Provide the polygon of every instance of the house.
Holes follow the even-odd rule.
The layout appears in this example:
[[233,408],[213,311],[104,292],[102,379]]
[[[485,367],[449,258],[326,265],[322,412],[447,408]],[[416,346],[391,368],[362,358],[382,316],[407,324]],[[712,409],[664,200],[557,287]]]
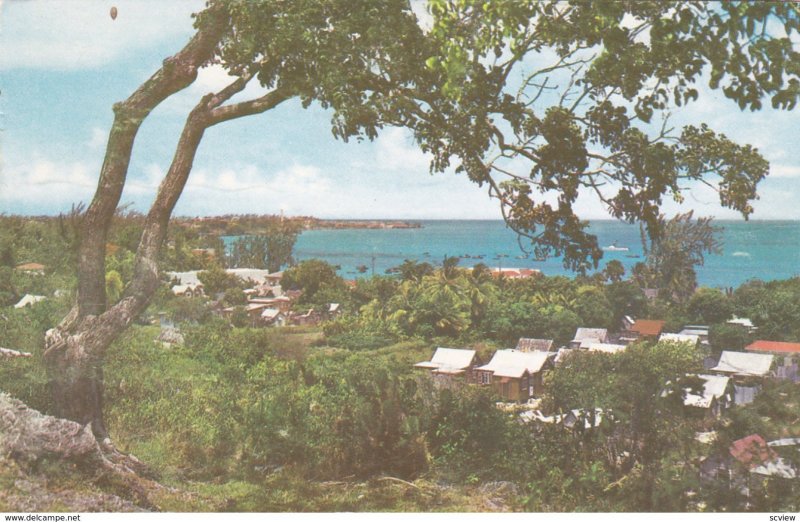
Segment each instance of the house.
[[731,325],[735,325],[740,326],[746,329],[748,333],[754,333],[758,328],[754,325],[750,319],[746,318],[739,318],[735,316],[732,319],[727,321],[726,324]]
[[758,353],[766,353],[775,355],[790,356],[800,356],[800,343],[771,341],[761,340],[757,340],[744,348],[747,352]]
[[602,343],[590,343],[585,347],[587,351],[594,352],[599,352],[612,354],[619,353],[625,350],[628,346],[620,344]]
[[606,329],[600,328],[584,328],[582,327],[577,329],[573,340],[569,344],[570,348],[584,348],[593,343],[605,343],[608,339],[608,333]]
[[543,372],[551,367],[550,356],[549,352],[523,352],[513,349],[497,350],[488,364],[476,368],[477,380],[479,384],[492,386],[497,394],[507,401],[525,402],[532,397],[539,394],[543,391]]
[[312,308],[303,313],[295,312],[289,312],[287,315],[287,322],[292,325],[299,326],[305,326],[318,325],[321,321],[322,318],[320,313]]
[[15,309],[20,309],[25,307],[29,307],[36,303],[40,302],[46,299],[46,297],[38,295],[27,294],[21,298],[14,306]]
[[440,384],[451,384],[457,379],[467,382],[475,382],[475,368],[480,363],[475,350],[454,348],[437,347],[430,361],[425,361],[414,364],[415,368],[426,370],[430,371],[436,382]]
[[261,312],[260,317],[261,321],[264,325],[271,326],[284,326],[286,323],[286,315],[278,309],[272,308],[264,308]]
[[774,357],[767,354],[723,351],[717,366],[710,370],[720,373],[728,374],[735,377],[765,377],[770,375]]
[[702,380],[702,391],[698,394],[690,388],[685,388],[684,405],[688,408],[700,411],[708,418],[718,418],[733,404],[734,394],[733,382],[729,377],[717,375],[701,375],[694,376]]
[[624,336],[627,339],[632,339],[636,340],[640,339],[657,340],[667,322],[662,320],[637,319],[631,326]]
[[517,268],[492,268],[491,270],[492,276],[496,278],[503,277],[507,279],[523,279],[532,277],[541,274],[541,271],[537,269]]
[[562,414],[556,414],[548,416],[537,410],[529,410],[520,414],[520,419],[524,422],[528,422],[535,421],[541,423],[557,425],[559,424],[570,430],[588,430],[600,426],[604,418],[612,419],[610,413],[600,408],[597,408],[592,411],[587,411],[583,409],[574,409]]
[[693,347],[697,347],[700,342],[700,338],[698,335],[688,334],[668,333],[664,333],[659,337],[659,341],[677,343],[687,344]]
[[280,297],[266,298],[250,298],[248,302],[250,304],[259,304],[264,305],[264,307],[276,308],[284,313],[288,313],[292,305],[292,299],[287,296],[278,296]]
[[794,466],[782,459],[766,442],[759,434],[753,434],[733,442],[729,449],[729,453],[740,465],[753,474],[791,479],[795,478],[797,474]]
[[709,331],[709,327],[704,325],[687,325],[678,333],[681,335],[695,335],[699,337],[700,343],[704,345],[708,343]]
[[171,288],[173,295],[181,297],[195,297],[204,295],[203,286],[200,282],[196,284],[182,284],[176,285]]
[[554,340],[544,339],[524,338],[520,338],[517,345],[516,350],[523,352],[529,352],[536,351],[549,352],[553,350],[554,344]]
[[283,275],[283,271],[277,271],[279,272],[270,273],[264,276],[267,283],[273,285],[280,285]]
[[733,377],[734,385],[734,403],[738,405],[749,404],[753,401],[762,388],[758,379],[773,376],[772,368],[774,360],[773,355],[753,353],[722,351],[717,367],[710,368],[712,372],[723,373]]
[[329,319],[337,317],[341,314],[342,310],[340,303],[329,303],[325,311],[325,316]]
[[30,274],[43,275],[46,268],[45,265],[38,263],[33,262],[16,265],[15,270]]

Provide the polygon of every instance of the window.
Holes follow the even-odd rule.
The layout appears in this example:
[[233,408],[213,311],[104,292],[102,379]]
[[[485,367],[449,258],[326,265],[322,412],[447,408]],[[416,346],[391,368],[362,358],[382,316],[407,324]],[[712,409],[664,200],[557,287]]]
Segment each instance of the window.
[[479,383],[482,384],[486,385],[491,384],[492,373],[490,372],[480,372],[479,375]]

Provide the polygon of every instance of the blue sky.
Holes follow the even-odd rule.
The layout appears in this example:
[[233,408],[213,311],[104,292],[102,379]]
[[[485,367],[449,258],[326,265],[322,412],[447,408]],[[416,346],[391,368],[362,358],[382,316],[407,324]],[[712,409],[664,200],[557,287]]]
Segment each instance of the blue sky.
[[[182,47],[192,33],[190,13],[202,8],[203,2],[74,0],[56,2],[40,0],[0,0],[0,129],[0,213],[52,214],[68,210],[73,203],[88,202],[93,194],[112,117],[111,105],[127,96],[161,65],[162,60]],[[175,212],[179,215],[210,215],[228,213],[279,213],[329,218],[500,219],[498,205],[480,188],[452,173],[429,175],[427,158],[417,149],[407,131],[387,128],[375,142],[343,143],[332,138],[327,112],[315,107],[304,110],[294,101],[262,115],[229,122],[209,130],[201,146],[190,181]],[[797,113],[775,111],[743,112],[716,93],[703,89],[700,101],[673,115],[674,124],[707,122],[736,141],[755,144],[772,165],[770,178],[761,184],[754,219],[797,219],[796,198],[800,191],[800,125]],[[195,84],[161,105],[146,121],[137,138],[123,201],[145,211],[169,162],[186,114],[198,97],[225,84],[226,74],[214,67],[202,72]],[[716,193],[695,186],[682,206],[668,202],[666,212],[695,209],[698,214],[735,219],[737,215],[718,206]],[[580,214],[587,218],[608,217],[601,205],[590,197],[580,197]],[[119,9],[116,21],[108,16],[112,4]]]

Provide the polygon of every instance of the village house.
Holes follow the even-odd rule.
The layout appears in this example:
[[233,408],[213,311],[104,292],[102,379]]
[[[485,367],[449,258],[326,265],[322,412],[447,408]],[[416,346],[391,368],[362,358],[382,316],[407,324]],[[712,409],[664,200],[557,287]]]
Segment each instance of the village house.
[[19,309],[31,306],[39,302],[43,301],[47,299],[45,296],[27,294],[21,298],[14,306],[15,309]]
[[486,365],[475,368],[478,384],[492,386],[497,395],[506,401],[525,402],[543,392],[543,373],[552,367],[550,353],[537,351],[533,352],[523,352],[512,349],[496,351],[490,362]]
[[682,335],[693,335],[698,337],[701,345],[708,345],[709,327],[704,325],[687,325],[677,334]]
[[697,335],[686,334],[670,333],[662,333],[659,338],[659,341],[675,343],[687,344],[695,348],[699,346],[700,341],[700,337]]
[[752,322],[749,318],[739,318],[735,316],[726,322],[726,324],[731,325],[741,326],[742,328],[746,329],[747,333],[752,334],[758,329]]
[[196,284],[184,284],[174,285],[171,289],[173,295],[180,297],[188,297],[188,298],[201,296],[204,295],[203,286],[200,282]]
[[520,338],[517,345],[516,349],[521,352],[531,352],[535,351],[548,352],[552,351],[554,347],[554,341],[549,339]]
[[268,298],[251,298],[248,300],[248,304],[259,305],[263,305],[262,309],[266,307],[275,308],[286,314],[288,313],[292,306],[292,299],[287,296],[283,295],[278,297]]
[[627,346],[622,344],[602,343],[590,343],[584,348],[590,352],[599,352],[603,353],[614,354],[619,353],[626,350]]
[[752,434],[735,441],[730,445],[726,454],[707,457],[702,463],[700,469],[701,479],[705,482],[722,480],[749,497],[755,489],[763,488],[765,478],[784,480],[794,480],[797,476],[797,471],[794,465],[784,459],[758,434]]
[[703,374],[694,376],[702,381],[702,391],[698,392],[689,388],[685,388],[684,404],[690,412],[697,412],[705,418],[709,420],[718,418],[722,415],[733,405],[734,393],[734,388],[732,380],[728,376],[718,375],[708,375]]
[[607,329],[599,328],[587,328],[581,327],[576,330],[576,333],[573,339],[569,344],[569,348],[586,348],[589,344],[596,343],[606,343],[608,340],[608,333]]
[[415,368],[421,369],[429,371],[437,384],[444,385],[450,385],[463,382],[470,383],[476,382],[475,369],[480,363],[476,350],[453,348],[437,347],[430,361],[425,361],[414,364]]
[[622,333],[620,340],[626,342],[633,342],[637,340],[657,340],[667,322],[661,320],[641,319],[637,319],[626,331]]
[[780,379],[790,380],[794,382],[800,381],[800,372],[798,366],[798,362],[800,359],[800,343],[758,340],[745,347],[746,351],[752,353],[760,353],[771,354],[775,356],[776,360],[775,376]]
[[262,323],[266,326],[285,326],[287,318],[285,314],[279,310],[274,308],[264,308],[261,312],[260,318]]
[[774,361],[773,355],[753,353],[723,351],[717,366],[710,368],[712,372],[725,374],[731,376],[734,383],[734,403],[738,405],[748,404],[752,402],[761,389],[761,380],[774,375],[772,369]]

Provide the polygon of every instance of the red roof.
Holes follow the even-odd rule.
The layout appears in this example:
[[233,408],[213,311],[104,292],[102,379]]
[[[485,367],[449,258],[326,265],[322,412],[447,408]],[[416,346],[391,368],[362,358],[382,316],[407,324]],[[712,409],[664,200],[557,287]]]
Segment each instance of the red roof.
[[790,353],[800,353],[800,343],[784,342],[772,341],[758,340],[745,347],[746,351],[767,352]]
[[733,442],[729,449],[731,455],[741,463],[751,468],[759,465],[767,461],[775,459],[775,454],[768,446],[765,440],[759,434],[754,434]]
[[665,320],[647,320],[643,319],[641,320],[636,320],[629,330],[636,332],[643,336],[659,336],[665,324]]

